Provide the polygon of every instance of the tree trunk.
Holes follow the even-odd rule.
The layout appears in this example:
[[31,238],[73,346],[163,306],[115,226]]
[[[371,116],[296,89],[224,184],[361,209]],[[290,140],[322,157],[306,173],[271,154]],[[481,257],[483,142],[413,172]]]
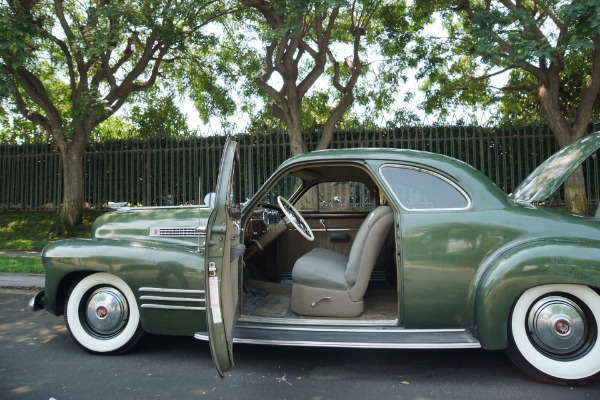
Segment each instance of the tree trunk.
[[302,119],[301,100],[294,105],[290,105],[290,109],[288,110],[289,116],[288,120],[286,121],[287,127],[290,143],[290,147],[291,155],[294,156],[308,152],[307,146],[302,135]]
[[83,168],[82,164],[83,152],[79,150],[77,146],[67,146],[67,148],[61,148],[61,158],[63,166],[63,197],[58,219],[52,230],[59,235],[67,234],[78,228],[82,223],[83,201]]
[[[559,82],[558,71],[549,71],[546,75],[546,80],[540,80],[539,96],[542,112],[558,144],[561,149],[565,147],[580,137],[577,133],[573,133],[569,124],[564,117],[560,108],[559,101]],[[566,210],[573,213],[588,215],[587,198],[583,173],[583,168],[579,167],[565,182],[564,187],[564,197]]]
[[588,208],[583,167],[579,166],[569,177],[566,181],[564,187],[564,194],[566,210],[573,213],[584,215],[588,215]]

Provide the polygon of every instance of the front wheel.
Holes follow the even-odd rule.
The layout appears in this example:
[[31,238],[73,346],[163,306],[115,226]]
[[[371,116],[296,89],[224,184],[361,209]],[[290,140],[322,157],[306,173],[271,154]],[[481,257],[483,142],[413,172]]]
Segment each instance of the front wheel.
[[579,285],[545,285],[529,289],[523,293],[515,304],[509,322],[509,346],[507,352],[508,356],[517,366],[534,379],[549,383],[576,385],[588,384],[597,379],[600,373],[600,345],[598,334],[600,327],[600,296],[590,288]]
[[144,333],[140,323],[140,317],[135,296],[129,287],[122,279],[107,273],[95,273],[84,278],[72,286],[67,296],[64,308],[65,321],[69,332],[78,345],[88,352],[98,354],[122,354],[134,346]]

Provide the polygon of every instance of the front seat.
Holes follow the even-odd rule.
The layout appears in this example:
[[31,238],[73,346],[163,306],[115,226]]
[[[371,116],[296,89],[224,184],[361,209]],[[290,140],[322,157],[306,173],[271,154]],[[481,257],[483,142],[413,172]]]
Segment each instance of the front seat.
[[368,285],[373,268],[394,220],[392,209],[388,206],[380,206],[375,209],[365,218],[358,231],[350,252],[349,256],[318,247],[297,260],[292,271],[293,282],[291,308],[294,313],[307,316],[348,317],[354,317],[360,315],[363,311],[363,298]]

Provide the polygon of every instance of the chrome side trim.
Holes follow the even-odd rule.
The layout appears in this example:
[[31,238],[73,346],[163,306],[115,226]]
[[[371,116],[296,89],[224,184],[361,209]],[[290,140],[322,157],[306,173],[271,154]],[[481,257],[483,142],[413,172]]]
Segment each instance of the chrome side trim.
[[389,326],[394,327],[398,326],[399,320],[397,319],[383,320],[332,320],[308,318],[306,319],[299,319],[266,317],[248,316],[243,315],[239,317],[238,321],[244,323],[256,323],[265,324],[286,325],[290,325],[292,320],[294,325],[310,325],[333,326]]
[[197,206],[199,205],[184,205],[182,206],[143,206],[137,207],[133,206],[127,207],[121,207],[116,211],[120,212],[142,210],[168,209],[178,209],[195,208],[208,209],[209,207],[203,205]]
[[150,304],[143,304],[142,303],[141,308],[157,309],[168,310],[177,310],[198,311],[205,311],[206,309],[205,307],[201,307],[181,306],[168,305]]
[[143,287],[139,288],[140,293],[141,292],[156,292],[171,293],[192,294],[205,294],[204,290],[179,289],[160,288],[148,287],[147,287]]
[[[481,348],[480,343],[476,342],[452,343],[391,343],[347,342],[334,342],[312,341],[289,341],[266,339],[254,339],[234,338],[233,343],[255,344],[289,346],[316,347],[349,348],[395,349],[454,349]],[[197,332],[193,337],[199,340],[208,341],[209,339],[208,334],[201,332]]]
[[295,341],[266,340],[252,339],[234,338],[232,342],[237,343],[272,345],[284,346],[315,347],[348,348],[388,349],[454,349],[481,348],[480,343],[447,343],[443,344],[435,343],[372,343],[346,342],[339,342]]
[[378,329],[348,328],[337,329],[316,327],[283,327],[255,325],[242,324],[237,326],[247,329],[272,330],[279,331],[291,331],[314,332],[323,332],[330,333],[334,332],[347,333],[383,333],[406,334],[404,335],[413,334],[440,334],[463,333],[467,333],[466,329],[405,329],[401,328],[391,329],[384,329],[380,328]]
[[188,237],[192,238],[201,237],[206,237],[206,230],[204,227],[200,228],[196,227],[149,227],[149,237]]
[[343,232],[358,231],[358,229],[340,228],[332,228],[324,229],[318,228],[314,229],[312,228],[310,229],[314,232]]
[[204,303],[206,299],[192,298],[173,297],[155,296],[142,296],[141,295],[140,300],[148,300],[161,301],[182,302],[195,302]]

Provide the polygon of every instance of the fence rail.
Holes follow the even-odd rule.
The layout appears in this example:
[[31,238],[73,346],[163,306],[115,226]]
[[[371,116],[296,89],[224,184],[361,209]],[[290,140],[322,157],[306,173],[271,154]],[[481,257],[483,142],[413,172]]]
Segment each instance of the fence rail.
[[[163,205],[198,204],[200,194],[213,191],[216,184],[220,156],[225,140],[223,136],[208,137],[128,139],[90,143],[84,158],[84,202],[87,209],[106,209],[109,201],[127,202],[133,205]],[[506,129],[475,126],[432,126],[382,129],[363,128],[337,131],[331,148],[377,147],[413,149],[445,154],[465,161],[484,173],[502,189],[509,193],[538,165],[557,150],[556,142],[547,128],[534,126]],[[58,151],[54,145],[39,143],[18,145],[0,145],[0,210],[57,210],[61,204],[62,180],[62,167]],[[263,134],[243,134],[236,136],[240,149],[243,197],[251,197],[276,168],[290,156],[287,136],[282,131]],[[589,203],[598,205],[600,198],[598,153],[583,164]],[[307,132],[305,137],[310,149],[314,148],[318,139],[317,132]]]

